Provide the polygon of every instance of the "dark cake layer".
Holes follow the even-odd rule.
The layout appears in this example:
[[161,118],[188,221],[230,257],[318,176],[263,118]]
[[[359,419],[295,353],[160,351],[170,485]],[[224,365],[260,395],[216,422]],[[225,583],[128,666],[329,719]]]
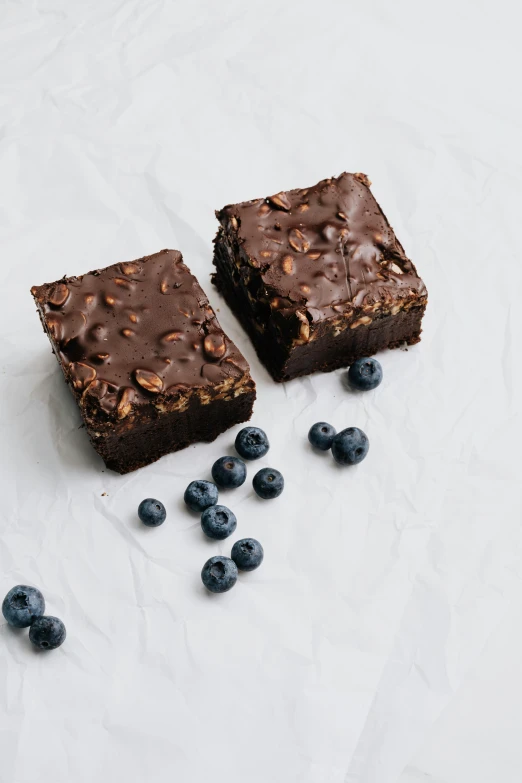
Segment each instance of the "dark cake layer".
[[350,364],[357,358],[405,343],[412,344],[420,340],[421,323],[427,299],[426,289],[370,191],[368,179],[363,175],[344,174],[335,179],[324,180],[311,188],[280,193],[267,198],[229,206],[217,213],[221,226],[215,241],[214,263],[217,269],[212,279],[250,335],[261,358],[275,379],[281,381],[319,370],[327,371]]
[[153,462],[163,455],[200,440],[209,441],[229,427],[250,417],[256,391],[247,362],[232,341],[224,334],[206,297],[195,278],[184,264],[178,251],[166,250],[151,256],[97,270],[81,277],[67,278],[32,289],[44,328],[77,402],[93,445],[109,467],[123,473]]
[[180,450],[196,442],[211,442],[223,432],[238,423],[246,421],[250,418],[255,397],[254,388],[233,398],[213,400],[211,404],[204,405],[196,398],[192,399],[184,411],[165,413],[150,421],[138,424],[123,435],[115,431],[107,437],[92,438],[94,446],[103,459],[107,467],[119,473],[127,473],[149,464],[171,452]]

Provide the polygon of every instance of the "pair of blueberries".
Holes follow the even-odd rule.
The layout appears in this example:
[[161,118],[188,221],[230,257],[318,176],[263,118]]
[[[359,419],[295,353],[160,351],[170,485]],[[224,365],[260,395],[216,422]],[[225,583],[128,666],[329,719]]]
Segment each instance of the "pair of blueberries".
[[[249,426],[242,429],[238,434],[235,441],[235,449],[243,459],[250,460],[258,459],[266,455],[270,446],[266,433],[258,427]],[[278,470],[271,468],[263,468],[257,472],[253,479],[253,487],[257,495],[264,499],[273,499],[279,496],[284,488],[284,478]],[[236,459],[225,457],[215,463],[212,469],[213,479],[221,486],[228,486],[226,482],[225,471],[228,461]],[[245,473],[246,478],[246,466]]]
[[[192,511],[202,512],[201,523],[204,531],[210,538],[221,539],[228,537],[235,529],[237,525],[237,520],[233,512],[225,506],[217,505],[218,495],[218,489],[214,483],[203,480],[192,481],[186,490],[184,498],[187,505]],[[166,510],[163,504],[158,499],[148,498],[141,502],[138,508],[138,515],[142,523],[149,527],[158,527],[166,520]]]
[[[335,461],[342,465],[353,465],[362,461],[367,455],[369,448],[369,442],[365,433],[357,427],[350,427],[337,433],[334,427],[326,422],[318,422],[312,426],[308,434],[309,442],[316,448],[323,451],[331,450]],[[348,372],[348,382],[354,388],[361,391],[373,390],[381,383],[383,375],[381,365],[375,358],[362,358],[353,363]]]
[[[266,433],[258,427],[249,426],[242,429],[238,434],[235,441],[236,450],[242,459],[251,460],[258,459],[266,455],[270,446]],[[257,495],[264,499],[273,499],[279,496],[284,488],[284,478],[278,470],[271,468],[263,468],[257,472],[253,479],[253,487]],[[229,486],[226,482],[226,468],[229,462],[242,461],[235,458],[224,457],[217,461],[212,468],[212,475],[217,484],[224,487]],[[242,462],[244,470],[244,477],[241,483],[246,479],[246,468]]]
[[42,650],[56,649],[65,641],[66,635],[65,625],[60,619],[53,616],[45,616],[45,598],[37,588],[24,585],[17,585],[10,590],[5,597],[2,604],[2,614],[10,626],[17,628],[24,628],[29,627],[29,638],[33,645]]
[[365,458],[369,449],[369,441],[365,433],[360,429],[356,427],[347,428],[338,433],[333,426],[325,422],[318,422],[312,426],[308,434],[309,443],[323,452],[331,449],[332,455],[337,463],[343,465],[352,465],[357,464]]
[[235,584],[238,577],[238,570],[247,571],[253,571],[261,565],[264,557],[263,547],[256,539],[246,538],[238,541],[233,545],[230,558],[223,556],[215,556],[209,559],[202,568],[201,578],[204,585],[210,592],[217,593],[228,592]]

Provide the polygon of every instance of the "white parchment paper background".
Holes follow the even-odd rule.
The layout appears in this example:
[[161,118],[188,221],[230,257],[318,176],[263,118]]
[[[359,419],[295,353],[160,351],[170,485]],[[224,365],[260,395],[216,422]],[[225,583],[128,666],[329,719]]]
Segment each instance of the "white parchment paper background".
[[[0,594],[18,582],[35,583],[46,593],[48,611],[66,620],[68,643],[52,655],[35,654],[24,635],[0,625],[0,781],[6,783],[105,783],[123,780],[156,783],[391,783],[398,779],[514,598],[520,595],[520,290],[521,126],[519,16],[511,2],[283,2],[127,0],[12,2],[0,2],[0,155],[2,500],[0,506]],[[253,422],[267,429],[273,447],[264,463],[285,471],[285,495],[271,504],[255,500],[249,485],[222,498],[239,516],[238,536],[254,535],[265,545],[265,564],[225,596],[206,596],[198,577],[204,560],[231,547],[203,539],[197,518],[185,511],[180,497],[189,479],[207,477],[213,460],[231,449],[235,430],[208,446],[195,446],[125,478],[107,472],[90,447],[28,295],[30,286],[165,248],[179,248],[218,309],[221,322],[249,358],[259,391]],[[209,284],[215,207],[301,185],[344,170],[368,172],[376,196],[427,283],[430,296],[423,341],[413,349],[382,355],[385,381],[376,392],[358,396],[344,389],[341,372],[274,385],[233,317]],[[305,439],[310,424],[319,419],[365,428],[372,444],[368,459],[354,470],[337,469],[329,457],[312,454]],[[135,508],[144,496],[157,496],[168,506],[168,522],[159,530],[142,529]]]

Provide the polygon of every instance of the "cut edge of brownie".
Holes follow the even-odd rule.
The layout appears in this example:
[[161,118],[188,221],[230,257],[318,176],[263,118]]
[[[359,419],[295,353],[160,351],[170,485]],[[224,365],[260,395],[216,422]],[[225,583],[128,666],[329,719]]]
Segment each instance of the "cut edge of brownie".
[[[427,302],[426,290],[413,265],[406,257],[381,208],[371,196],[392,238],[382,252],[383,260],[393,269],[394,264],[402,275],[403,271],[418,281],[418,291],[413,288],[395,299],[386,290],[386,301],[361,302],[359,306],[315,320],[305,302],[291,303],[281,298],[281,293],[268,287],[262,278],[271,264],[246,252],[241,235],[241,209],[258,206],[257,215],[264,215],[268,210],[281,209],[288,215],[292,198],[349,176],[357,180],[358,186],[369,190],[370,183],[366,175],[342,175],[336,180],[324,180],[312,188],[283,192],[264,199],[256,199],[226,207],[215,213],[221,225],[214,240],[214,272],[212,280],[250,337],[261,360],[276,381],[281,382],[317,371],[330,371],[352,364],[357,358],[372,355],[380,350],[419,343],[422,329],[421,325]],[[286,256],[280,262],[284,267]]]
[[[255,385],[248,364],[233,342],[226,336],[197,280],[184,265],[179,253],[179,261],[194,281],[197,293],[201,294],[198,304],[204,307],[211,329],[204,326],[206,334],[222,336],[226,348],[231,354],[226,376],[219,382],[208,381],[204,384],[184,385],[157,394],[151,386],[150,395],[145,384],[140,401],[129,386],[112,389],[111,385],[98,376],[95,369],[81,362],[66,362],[60,350],[58,329],[54,326],[53,312],[46,312],[44,308],[52,296],[59,309],[63,286],[80,283],[88,275],[98,276],[148,261],[164,253],[178,253],[178,251],[161,251],[157,254],[121,264],[114,264],[79,277],[65,277],[55,283],[33,286],[31,290],[44,331],[48,337],[65,379],[75,399],[92,444],[109,468],[120,473],[126,473],[151,463],[163,456],[197,442],[210,442],[227,429],[250,418],[256,395]],[[100,406],[101,399],[107,391],[116,393],[117,402],[111,411],[104,411]]]
[[[211,443],[221,434],[235,425],[247,421],[251,418],[256,392],[253,384],[233,397],[212,400],[211,404],[204,405],[197,399],[190,400],[185,410],[166,413],[154,420],[139,423],[123,436],[116,431],[97,438],[96,433],[89,433],[94,448],[102,458],[108,468],[122,475],[153,463],[162,457],[181,450],[195,443]],[[144,454],[142,447],[144,439],[149,443],[149,450]],[[124,436],[124,448],[121,443]]]
[[256,322],[249,316],[242,290],[229,281],[229,269],[220,261],[221,251],[216,241],[215,261],[217,271],[212,276],[212,281],[250,338],[260,360],[276,382],[284,382],[316,372],[329,372],[349,366],[359,358],[371,356],[385,349],[393,349],[408,345],[414,345],[420,341],[425,304],[392,315],[376,317],[371,324],[358,326],[355,331],[346,327],[334,335],[324,326],[312,343],[296,339],[290,347],[279,341],[277,335],[267,335],[264,330],[270,329],[270,325],[266,324],[263,331],[256,327]]

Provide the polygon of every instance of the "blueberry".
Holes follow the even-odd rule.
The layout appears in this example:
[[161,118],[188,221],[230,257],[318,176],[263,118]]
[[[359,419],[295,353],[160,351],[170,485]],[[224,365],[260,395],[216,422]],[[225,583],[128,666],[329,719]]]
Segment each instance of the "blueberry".
[[277,497],[282,493],[284,486],[284,478],[280,472],[271,468],[263,468],[254,476],[253,483],[254,489],[258,496],[264,499],[272,499]]
[[348,379],[351,386],[359,390],[371,390],[376,388],[381,382],[383,377],[382,366],[375,358],[360,358],[355,363],[350,366],[348,373]]
[[64,624],[59,618],[52,616],[42,616],[35,620],[30,628],[29,635],[30,641],[37,647],[43,650],[57,649],[65,640],[66,636],[66,630]]
[[311,427],[308,434],[308,441],[316,448],[323,451],[328,451],[331,447],[333,439],[336,434],[336,429],[326,422],[318,422]]
[[216,505],[208,507],[202,514],[201,519],[201,526],[205,535],[211,538],[221,540],[226,538],[234,532],[237,526],[237,521],[236,517],[232,511],[223,505]]
[[351,427],[343,430],[334,437],[332,444],[332,454],[337,463],[344,465],[352,465],[361,462],[367,455],[369,448],[369,442],[365,433],[360,429],[356,427]]
[[207,561],[202,569],[201,576],[204,586],[211,592],[216,593],[220,593],[228,591],[235,585],[238,575],[237,567],[233,560],[227,557],[221,556],[214,556]]
[[200,512],[211,506],[216,504],[218,499],[218,489],[214,483],[204,480],[197,480],[191,482],[186,489],[184,495],[184,500],[187,506],[193,511]]
[[236,542],[233,546],[231,556],[236,565],[239,570],[248,571],[255,570],[262,563],[264,556],[263,546],[256,540],[252,538],[246,538]]
[[239,458],[231,456],[226,456],[217,460],[212,467],[212,476],[215,482],[219,487],[226,488],[236,488],[242,485],[245,481],[247,473],[245,463]]
[[41,592],[36,588],[30,586],[18,585],[11,589],[5,597],[2,604],[2,613],[9,625],[19,628],[24,628],[30,626],[33,621],[42,616],[45,610],[45,601]]
[[240,456],[245,459],[252,460],[263,457],[269,451],[269,442],[266,433],[262,430],[256,427],[249,426],[242,429],[238,434],[235,441],[235,447]]
[[138,510],[138,516],[143,524],[149,527],[155,527],[163,524],[166,518],[166,511],[164,506],[160,501],[151,498],[147,498],[140,503]]

